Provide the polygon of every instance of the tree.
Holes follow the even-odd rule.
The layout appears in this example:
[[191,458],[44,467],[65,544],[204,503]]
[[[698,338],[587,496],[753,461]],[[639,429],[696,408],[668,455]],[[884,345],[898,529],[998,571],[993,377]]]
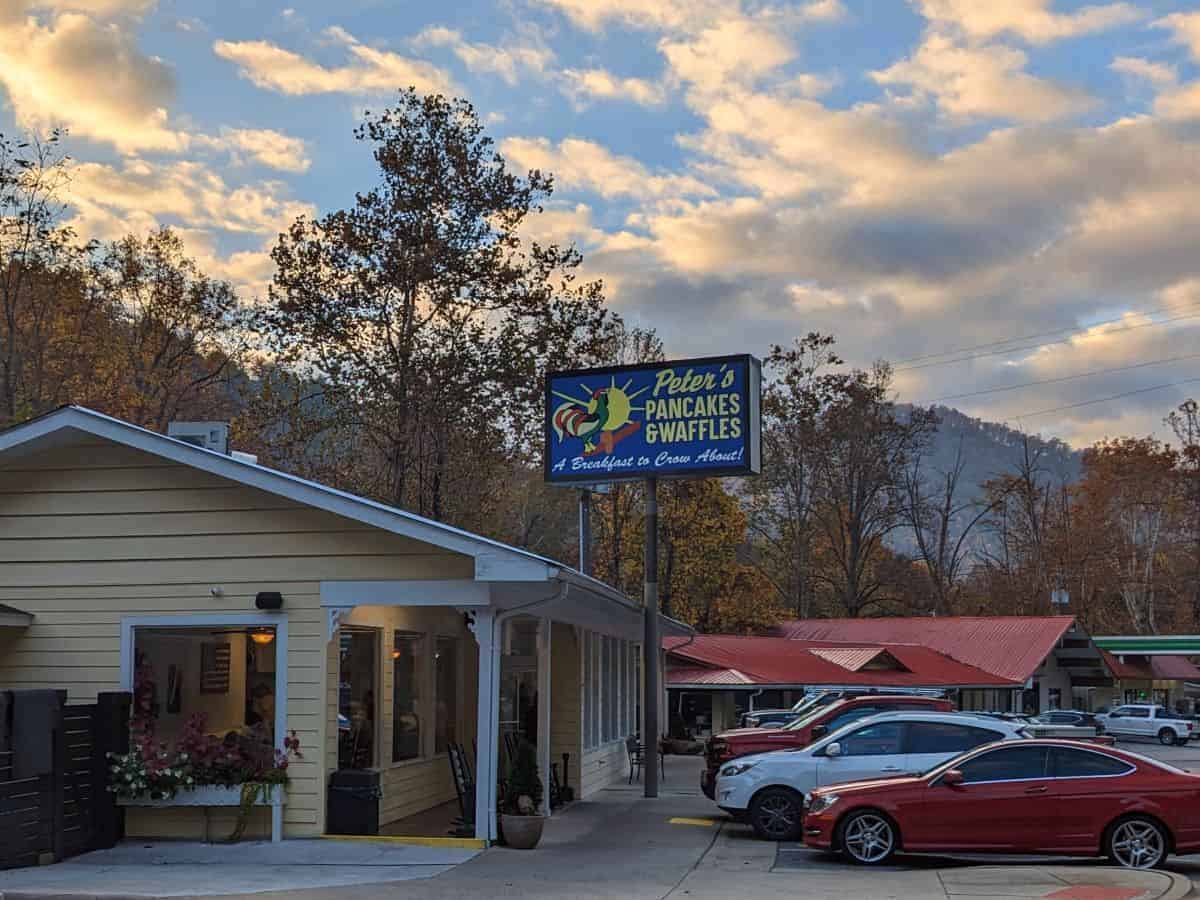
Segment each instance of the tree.
[[1168,416],[1167,421],[1180,443],[1178,467],[1182,485],[1181,500],[1183,504],[1181,527],[1183,543],[1191,557],[1190,563],[1191,583],[1191,604],[1193,628],[1200,624],[1200,404],[1190,398]]
[[776,377],[763,391],[763,473],[747,482],[749,522],[757,552],[755,558],[760,570],[770,579],[781,599],[797,617],[805,618],[812,614],[815,591],[812,576],[814,528],[813,516],[817,462],[823,457],[821,417],[837,396],[845,379],[829,370],[843,363],[833,350],[834,338],[811,332],[789,347],[773,346],[765,362],[768,372]]
[[313,221],[302,216],[282,235],[272,254],[278,268],[270,290],[270,301],[253,320],[270,352],[324,389],[321,405],[331,428],[358,430],[372,495],[436,518],[471,522],[489,465],[512,454],[529,453],[540,427],[541,387],[546,369],[589,361],[602,351],[612,325],[598,282],[578,283],[579,252],[522,238],[523,228],[552,191],[552,177],[535,170],[521,176],[511,173],[468,102],[403,91],[395,108],[368,115],[354,135],[371,143],[382,181],[356,196],[353,206]]
[[[69,295],[56,293],[56,272],[66,267],[77,273],[81,254],[72,234],[60,226],[64,207],[59,194],[67,181],[69,159],[62,151],[63,132],[55,131],[46,136],[15,139],[0,134],[0,428],[43,411],[43,398],[59,388],[50,386],[51,373],[60,373],[76,350],[59,342],[55,352],[46,352],[62,335],[55,321]],[[77,283],[70,299],[80,299]]]
[[1160,627],[1160,611],[1158,607],[1158,566],[1178,500],[1178,485],[1175,469],[1179,454],[1155,439],[1148,438],[1124,438],[1102,441],[1085,451],[1081,491],[1088,514],[1102,527],[1098,531],[1107,537],[1104,547],[1104,560],[1124,604],[1135,634],[1157,634]]
[[933,482],[922,470],[922,456],[917,454],[903,476],[905,502],[903,506],[904,522],[912,531],[932,602],[931,607],[934,615],[952,615],[955,611],[965,566],[974,548],[971,542],[972,533],[1003,499],[1003,492],[983,503],[960,499],[959,483],[965,463],[961,438],[950,469],[938,471]]
[[832,571],[822,576],[834,591],[845,614],[854,618],[866,612],[885,582],[876,566],[885,539],[902,521],[903,501],[902,490],[903,474],[936,430],[937,418],[931,411],[914,407],[902,418],[888,398],[892,370],[881,362],[869,372],[857,371],[846,377],[838,389],[838,395],[822,417],[819,436],[823,454],[816,467],[816,498],[812,514],[833,562]]

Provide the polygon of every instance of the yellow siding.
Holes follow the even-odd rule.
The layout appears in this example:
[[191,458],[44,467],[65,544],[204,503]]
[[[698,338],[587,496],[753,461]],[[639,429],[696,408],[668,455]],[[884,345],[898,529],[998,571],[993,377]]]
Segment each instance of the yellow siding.
[[[0,688],[66,688],[71,702],[89,702],[99,692],[120,689],[120,623],[123,616],[253,612],[256,592],[275,589],[284,595],[289,634],[287,727],[298,732],[306,758],[292,765],[284,832],[292,837],[319,833],[324,819],[325,756],[317,750],[337,739],[329,731],[329,693],[323,612],[319,606],[319,581],[472,577],[472,560],[377,530],[130,449],[89,439],[88,443],[43,453],[0,467],[0,601],[35,614],[34,624],[26,631],[0,639]],[[199,810],[130,810],[130,834],[196,837],[204,821]],[[231,811],[211,811],[213,834],[220,834]],[[473,659],[474,641],[463,645],[465,658]],[[262,810],[255,827],[261,826],[267,814]]]
[[[478,649],[472,633],[466,628],[462,614],[452,608],[363,606],[357,608],[340,624],[379,629],[381,667],[378,742],[376,749],[377,766],[382,769],[383,797],[380,804],[380,824],[384,825],[441,804],[455,800],[457,796],[446,755],[434,751],[433,719],[430,701],[433,697],[432,636],[457,637],[460,663],[460,687],[457,728],[458,740],[470,755],[475,737],[478,682]],[[392,763],[392,668],[389,655],[395,630],[428,634],[419,702],[426,709],[421,718],[423,758]],[[338,701],[337,641],[331,642],[326,690],[327,772],[337,767],[336,721]]]
[[606,744],[585,752],[582,759],[581,774],[582,792],[580,798],[584,799],[620,780],[629,778],[628,754],[624,741]]
[[554,622],[551,639],[551,762],[560,765],[560,778],[563,774],[561,767],[563,753],[570,754],[569,770],[566,774],[569,784],[575,791],[576,797],[580,796],[581,732],[581,673],[578,634],[574,627]]

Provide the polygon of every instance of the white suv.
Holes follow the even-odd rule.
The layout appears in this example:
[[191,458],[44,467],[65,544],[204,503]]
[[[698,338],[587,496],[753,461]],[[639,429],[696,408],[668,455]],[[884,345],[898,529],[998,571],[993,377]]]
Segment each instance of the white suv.
[[798,840],[801,834],[804,798],[813,788],[845,782],[922,773],[974,747],[993,742],[1024,737],[1022,726],[997,719],[951,712],[897,712],[882,713],[850,724],[804,748],[774,751],[730,760],[718,772],[714,796],[719,806],[738,820],[749,821],[758,836],[768,840]]
[[1106,731],[1116,737],[1157,739],[1162,745],[1184,744],[1192,737],[1194,726],[1192,721],[1178,717],[1163,706],[1147,704],[1127,704],[1114,709],[1111,713],[1096,716],[1102,720]]

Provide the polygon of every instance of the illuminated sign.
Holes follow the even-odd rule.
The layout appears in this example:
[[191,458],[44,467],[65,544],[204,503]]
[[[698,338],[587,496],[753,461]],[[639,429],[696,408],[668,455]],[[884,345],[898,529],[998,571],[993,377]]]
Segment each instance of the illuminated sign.
[[749,354],[553,373],[546,379],[545,474],[549,482],[584,483],[647,478],[738,476],[758,474],[761,468],[760,389],[761,363]]

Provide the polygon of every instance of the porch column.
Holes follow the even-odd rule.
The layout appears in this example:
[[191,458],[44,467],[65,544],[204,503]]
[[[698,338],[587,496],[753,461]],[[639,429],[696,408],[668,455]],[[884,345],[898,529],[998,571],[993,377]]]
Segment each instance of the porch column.
[[496,707],[498,700],[498,681],[495,676],[494,620],[495,614],[491,608],[479,608],[471,611],[475,618],[472,628],[478,645],[478,688],[475,781],[475,838],[491,841],[495,835],[495,820],[498,739],[494,724]]
[[544,617],[539,620],[537,647],[538,657],[537,742],[538,770],[544,786],[542,805],[542,813],[547,816],[551,815],[550,794],[551,739],[551,702],[552,664],[551,645],[552,623],[550,618]]

